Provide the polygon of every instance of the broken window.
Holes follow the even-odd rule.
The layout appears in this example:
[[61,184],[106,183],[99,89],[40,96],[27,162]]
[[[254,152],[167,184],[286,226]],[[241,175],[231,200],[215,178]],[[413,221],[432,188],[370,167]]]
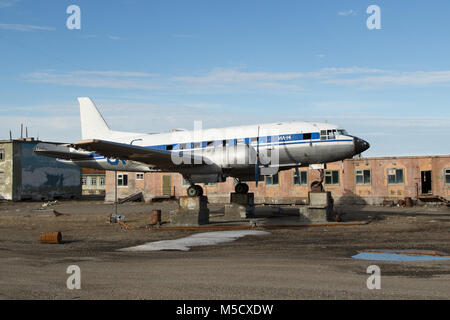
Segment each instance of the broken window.
[[120,186],[128,186],[128,174],[119,174],[117,177],[117,185]]
[[450,169],[446,169],[445,172],[445,178],[446,184],[450,184]]
[[307,185],[307,171],[299,171],[299,176],[294,170],[294,177],[293,181],[294,185]]
[[166,150],[171,151],[169,150],[173,150],[173,145],[166,145]]
[[82,177],[82,178],[81,182],[83,186],[86,185],[87,178],[86,177]]
[[5,159],[5,150],[4,149],[0,149],[0,161],[4,161]]
[[328,185],[339,185],[339,171],[337,170],[328,170],[324,172],[325,180],[325,184]]
[[144,174],[142,173],[137,173],[136,176],[136,180],[144,180]]
[[404,173],[403,169],[399,169],[393,168],[392,169],[388,169],[388,174],[387,172],[388,178],[388,184],[403,184],[404,182]]
[[105,177],[100,177],[99,183],[100,181],[100,186],[104,186],[105,184]]
[[371,183],[371,171],[369,170],[356,170],[356,184],[359,185],[370,185]]

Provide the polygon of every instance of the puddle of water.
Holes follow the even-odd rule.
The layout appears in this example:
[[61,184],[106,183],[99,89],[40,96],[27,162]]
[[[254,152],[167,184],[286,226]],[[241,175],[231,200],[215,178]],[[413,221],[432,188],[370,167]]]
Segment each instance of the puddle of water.
[[365,260],[388,261],[423,261],[450,260],[450,256],[444,253],[440,252],[425,250],[393,250],[388,249],[384,250],[369,250],[366,252],[361,252],[351,258]]
[[373,253],[360,253],[352,257],[352,258],[364,260],[389,261],[424,261],[445,260],[450,260],[450,257],[428,256],[405,255],[403,254],[393,254]]
[[152,242],[137,246],[121,249],[118,251],[152,251],[171,250],[188,251],[191,247],[198,246],[203,246],[214,245],[219,243],[230,242],[242,237],[249,235],[265,235],[270,233],[264,231],[248,230],[238,230],[236,231],[223,231],[199,233],[184,238],[171,240],[167,240]]

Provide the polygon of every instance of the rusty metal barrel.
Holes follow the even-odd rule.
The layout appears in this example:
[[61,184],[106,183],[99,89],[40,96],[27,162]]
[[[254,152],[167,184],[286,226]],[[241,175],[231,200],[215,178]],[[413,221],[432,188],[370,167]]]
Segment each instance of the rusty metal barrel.
[[57,244],[61,243],[62,239],[62,235],[61,232],[45,232],[40,234],[40,242],[43,243]]
[[160,224],[161,222],[161,210],[153,210],[152,213],[152,223],[153,225]]
[[405,206],[409,208],[414,206],[413,205],[412,198],[410,197],[406,197],[405,200]]

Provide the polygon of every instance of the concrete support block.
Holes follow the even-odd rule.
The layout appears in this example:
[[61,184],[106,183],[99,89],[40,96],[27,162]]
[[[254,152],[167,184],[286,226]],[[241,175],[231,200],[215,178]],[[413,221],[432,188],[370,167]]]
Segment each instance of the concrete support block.
[[331,192],[318,192],[320,193],[309,192],[309,196],[308,194],[309,200],[309,205],[312,206],[329,206],[331,202],[332,204],[331,197]]
[[333,206],[333,200],[330,192],[319,192],[321,193],[309,192],[309,206],[300,209],[300,220],[306,222],[312,222],[325,223],[331,221],[335,221]]
[[300,213],[300,220],[303,222],[309,222],[324,223],[328,222],[335,221],[334,217],[334,213],[331,207],[314,207],[308,206],[310,207],[301,208]]
[[244,194],[236,193],[231,193],[230,196],[230,203],[241,204],[239,205],[250,206],[254,206],[254,193],[248,193]]
[[255,208],[254,203],[254,193],[238,194],[240,193],[230,193],[230,204],[225,204],[225,217],[232,219],[244,219],[253,217]]
[[209,210],[207,206],[208,202],[208,198],[206,196],[194,197],[189,197],[185,196],[179,198],[179,208],[170,212],[170,221],[172,225],[179,226],[193,226],[204,225],[209,223]]

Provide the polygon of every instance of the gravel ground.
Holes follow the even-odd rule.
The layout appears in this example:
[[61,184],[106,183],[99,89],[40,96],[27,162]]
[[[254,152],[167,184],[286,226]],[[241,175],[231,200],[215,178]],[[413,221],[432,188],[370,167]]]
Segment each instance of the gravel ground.
[[[131,203],[120,205],[118,213],[126,216],[126,222],[134,230],[125,230],[118,225],[108,223],[108,216],[112,211],[112,205],[97,201],[66,201],[42,209],[42,203],[32,202],[14,203],[0,202],[0,299],[259,299],[450,299],[450,261],[412,262],[388,262],[355,260],[350,257],[365,249],[423,249],[450,252],[450,209],[446,207],[391,208],[370,206],[351,206],[338,208],[344,214],[344,221],[372,220],[370,224],[357,226],[316,227],[269,230],[267,235],[247,236],[234,241],[210,246],[193,247],[190,251],[125,252],[117,250],[153,241],[182,238],[197,232],[181,230],[151,230],[143,228],[151,222],[151,210],[158,208],[163,210],[163,221],[168,219],[168,212],[177,206],[174,202],[150,204]],[[381,268],[381,290],[369,290],[366,285],[367,267],[375,264]],[[81,290],[67,290],[66,281],[69,276],[66,271],[71,264],[81,268]],[[63,243],[55,245],[39,243],[40,232],[62,231]],[[219,220],[223,207],[211,206],[211,213]],[[71,215],[55,217],[53,210]],[[268,208],[259,208],[267,217]]]

